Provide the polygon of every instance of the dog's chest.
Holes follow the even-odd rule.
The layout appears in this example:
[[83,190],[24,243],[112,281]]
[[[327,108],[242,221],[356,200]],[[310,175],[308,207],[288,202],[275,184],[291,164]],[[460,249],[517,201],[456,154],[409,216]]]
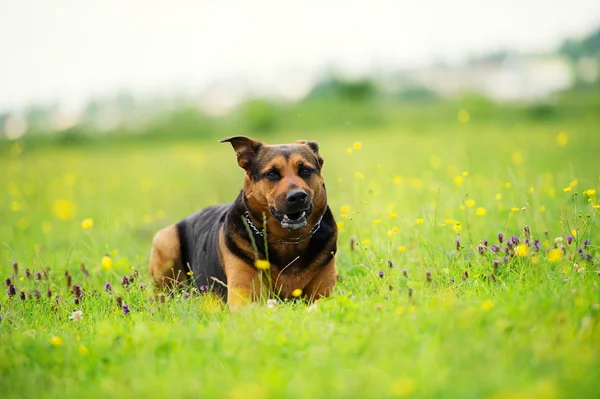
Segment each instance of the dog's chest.
[[312,269],[304,269],[290,265],[288,268],[283,268],[273,267],[271,270],[271,275],[272,287],[274,291],[279,293],[282,298],[291,298],[293,291],[299,289],[304,290],[306,286],[310,283],[313,278],[314,273]]

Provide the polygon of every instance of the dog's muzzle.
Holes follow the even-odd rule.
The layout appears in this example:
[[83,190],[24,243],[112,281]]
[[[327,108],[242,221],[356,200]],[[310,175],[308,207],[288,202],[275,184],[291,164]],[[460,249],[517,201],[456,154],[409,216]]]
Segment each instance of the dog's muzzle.
[[270,211],[275,218],[281,223],[282,228],[290,230],[299,230],[306,226],[308,218],[312,212],[312,206],[310,203],[308,194],[303,190],[294,190],[287,193],[285,203],[279,211],[271,207]]

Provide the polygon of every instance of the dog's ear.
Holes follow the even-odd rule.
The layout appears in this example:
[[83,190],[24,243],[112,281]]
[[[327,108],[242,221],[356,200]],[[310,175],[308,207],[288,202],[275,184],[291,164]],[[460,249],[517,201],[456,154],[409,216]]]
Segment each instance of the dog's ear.
[[295,142],[298,144],[303,144],[308,146],[315,154],[320,167],[322,167],[324,162],[323,158],[320,156],[319,151],[319,145],[317,141],[316,141],[299,140]]
[[236,153],[237,159],[239,166],[248,171],[251,166],[253,161],[257,154],[259,149],[263,146],[263,143],[244,136],[233,136],[235,137],[224,138],[219,141],[220,143],[229,142],[232,146]]

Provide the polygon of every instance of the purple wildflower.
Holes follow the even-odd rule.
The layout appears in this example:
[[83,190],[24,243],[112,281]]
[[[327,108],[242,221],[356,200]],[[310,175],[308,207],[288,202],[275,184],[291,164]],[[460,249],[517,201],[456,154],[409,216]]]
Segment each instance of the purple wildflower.
[[477,248],[477,251],[480,252],[478,253],[482,255],[484,254],[486,250],[486,246],[482,243],[480,243]]
[[494,270],[497,270],[499,267],[499,261],[496,259],[494,259],[493,262],[493,266]]
[[122,311],[123,315],[126,315],[131,312],[130,308],[128,304],[123,304],[122,307]]
[[497,245],[493,245],[490,247],[490,251],[495,252],[493,253],[498,253],[500,251],[500,247]]
[[394,265],[394,261],[392,260],[388,260],[387,264],[389,268],[392,268]]
[[122,307],[123,305],[122,298],[121,296],[117,296],[115,299],[118,307]]
[[14,284],[10,284],[7,290],[7,294],[12,297],[13,296],[15,296],[17,292],[15,287]]
[[29,268],[26,268],[25,270],[25,274],[27,278],[31,278],[31,272]]
[[409,287],[408,292],[408,299],[411,300],[412,300],[413,296],[413,287]]
[[121,282],[122,286],[126,288],[127,287],[130,285],[130,281],[129,276],[125,275],[122,279]]
[[506,255],[503,259],[503,263],[507,264],[508,263],[509,263],[510,258],[507,256]]
[[35,279],[37,280],[41,280],[42,278],[42,276],[41,271],[40,273],[39,271],[35,273]]
[[21,291],[19,297],[20,295],[20,299],[23,301],[25,301],[26,297],[26,295],[24,291]]
[[485,247],[488,247],[488,243],[489,244],[488,240],[483,240],[482,243]]
[[12,282],[10,278],[6,278],[5,283],[7,287],[10,287],[11,284],[12,286]]
[[567,237],[566,235],[566,240],[569,245],[574,241],[574,237],[572,235],[568,235]]
[[190,295],[189,292],[185,291],[183,294],[183,298],[185,299],[189,299]]
[[41,295],[39,290],[37,289],[35,289],[33,293],[33,296],[37,299],[39,299]]
[[403,269],[402,271],[402,275],[407,278],[408,278],[408,273],[407,269]]
[[537,253],[540,249],[541,245],[541,241],[538,239],[537,238],[534,242],[534,248]]
[[583,255],[584,251],[584,249],[580,247],[577,249],[577,251],[578,253]]
[[201,285],[199,288],[201,293],[204,293],[208,291],[208,285]]
[[14,262],[12,262],[13,270],[15,276],[18,275],[19,271],[17,262],[12,261]]
[[79,305],[80,301],[79,302],[79,298],[75,297],[77,298],[74,298],[74,305]]
[[384,272],[383,270],[379,270],[378,273],[379,277],[382,278],[384,277]]
[[428,282],[432,282],[432,275],[431,271],[426,271],[426,281]]
[[147,284],[143,282],[139,285],[140,290],[142,290],[142,291],[146,289],[147,288]]
[[499,243],[501,244],[503,243],[503,239],[504,237],[503,233],[500,233],[497,235]]
[[588,249],[588,248],[591,243],[592,242],[588,239],[587,239],[583,241],[584,249]]
[[460,237],[458,235],[455,239],[456,246],[456,250],[459,251],[461,247],[460,241]]
[[77,285],[73,285],[71,292],[75,297],[77,299],[81,299],[83,295],[83,290],[82,292],[81,286]]
[[67,288],[71,287],[72,283],[72,276],[70,274],[66,274],[66,284]]
[[107,292],[111,292],[112,290],[112,284],[110,282],[106,282],[104,286],[104,290]]
[[81,271],[87,279],[89,277],[89,273],[87,269],[86,268],[84,263],[81,263],[80,266]]
[[589,254],[584,254],[583,256],[583,260],[587,262],[588,262],[592,260],[592,256]]
[[519,244],[520,242],[520,240],[518,236],[511,236],[510,241],[511,244],[515,246]]
[[525,235],[526,239],[529,240],[531,236],[530,227],[528,226],[524,226],[523,228]]

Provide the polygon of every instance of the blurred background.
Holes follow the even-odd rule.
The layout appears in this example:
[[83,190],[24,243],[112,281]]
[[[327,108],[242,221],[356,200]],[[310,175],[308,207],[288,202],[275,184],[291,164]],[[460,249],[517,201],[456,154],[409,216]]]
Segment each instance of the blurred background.
[[497,2],[424,0],[419,2],[377,1],[367,3],[359,1],[159,1],[1,0],[0,7],[0,135],[2,144],[18,141],[31,146],[47,144],[72,145],[107,140],[167,140],[215,138],[236,134],[259,135],[268,141],[270,135],[302,134],[317,138],[325,133],[402,127],[418,133],[448,124],[483,121],[512,124],[528,121],[553,123],[558,119],[598,118],[600,111],[600,3],[596,0],[516,0]]

